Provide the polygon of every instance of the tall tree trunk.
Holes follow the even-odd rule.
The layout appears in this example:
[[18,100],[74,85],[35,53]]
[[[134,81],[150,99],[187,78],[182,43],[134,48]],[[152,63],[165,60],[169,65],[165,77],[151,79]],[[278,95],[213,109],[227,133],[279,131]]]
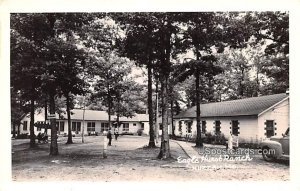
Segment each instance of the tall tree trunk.
[[175,133],[174,120],[174,101],[172,98],[171,103],[171,119],[172,133],[172,137],[174,138],[175,137]]
[[255,98],[256,97],[259,95],[260,89],[259,74],[259,70],[257,65],[256,78],[256,85],[257,83],[256,92],[254,94]]
[[71,144],[73,143],[72,138],[71,122],[71,118],[70,107],[70,99],[69,95],[66,95],[66,108],[67,112],[68,128],[68,139],[66,144]]
[[214,85],[212,77],[213,78],[210,74],[208,77],[208,87],[209,85],[208,94],[209,92],[208,98],[208,102],[212,102],[217,100],[214,99],[214,89],[213,91]]
[[50,155],[54,156],[58,155],[58,151],[57,136],[56,122],[55,113],[55,101],[54,94],[52,91],[50,94],[50,100],[49,98],[50,104],[50,117],[51,135],[50,153]]
[[12,129],[13,133],[12,131],[13,135],[12,137],[15,138],[16,137],[15,133],[16,135],[16,122],[13,122],[13,131]]
[[108,111],[108,115],[109,119],[108,122],[109,126],[109,130],[111,130],[111,104],[109,103]]
[[241,71],[242,75],[241,73],[241,79],[239,83],[240,87],[239,96],[239,98],[243,98],[244,96],[244,84],[243,86],[244,78],[244,69],[241,69]]
[[[51,134],[50,153],[51,156],[55,156],[58,155],[57,133],[56,123],[55,110],[55,86],[54,84],[50,84],[48,85],[50,90],[49,93],[49,104],[50,122]],[[54,28],[56,20],[55,15],[49,13],[49,14],[46,15],[48,19],[50,28],[51,28],[50,33],[51,33],[51,37],[55,38],[56,34],[56,30]]]
[[85,96],[84,94],[83,101],[83,113],[82,120],[83,118],[82,123],[82,127],[81,131],[82,143],[84,143],[84,136],[85,122],[85,109],[86,111],[85,104]]
[[[160,73],[161,79],[161,94],[162,120],[162,127],[163,125],[162,132],[161,145],[160,152],[158,158],[163,159],[171,158],[169,141],[168,126],[168,105],[169,101],[168,88],[168,80],[171,68],[170,58],[171,56],[171,50],[172,46],[171,43],[171,39],[172,33],[167,30],[168,31],[161,31],[162,36],[161,41],[162,39],[162,46],[161,50],[163,53],[161,57],[161,75]],[[167,28],[169,29],[172,27],[170,22],[169,21],[168,15],[166,15],[165,20]]]
[[119,124],[120,110],[120,98],[118,98],[117,112],[117,120],[116,118],[117,122],[116,127],[119,133]]
[[111,97],[109,88],[109,84],[108,86],[108,118],[109,118],[108,122],[109,126],[109,130],[111,130]]
[[[195,79],[196,77],[196,84],[195,82],[196,88],[196,124],[197,132],[196,143],[196,147],[203,147],[203,144],[201,136],[201,119],[200,114],[201,116],[200,99],[201,95],[200,94],[200,74],[199,67],[197,67],[196,74]],[[197,51],[197,60],[200,60],[200,56],[201,56],[199,51]]]
[[160,151],[158,158],[162,159],[166,159],[171,157],[170,152],[169,140],[168,129],[168,123],[167,121],[168,115],[167,111],[168,105],[167,97],[168,98],[167,86],[168,84],[167,75],[164,75],[160,78],[162,78],[161,83],[161,87],[162,97],[161,95],[162,103],[162,123],[163,127],[162,131],[162,135]]
[[158,144],[159,132],[159,120],[158,122],[159,115],[159,111],[158,107],[159,103],[158,90],[158,83],[159,83],[157,79],[156,81],[156,107],[155,112],[156,110],[156,114],[155,116],[156,118],[155,122],[156,120],[155,129],[155,138],[156,144]]
[[196,143],[196,147],[203,147],[203,145],[201,135],[201,121],[200,112],[201,114],[200,109],[201,109],[200,106],[200,85],[199,81],[200,79],[200,75],[199,71],[197,71],[195,76],[196,78],[196,118],[197,124],[196,122],[197,132]]
[[34,114],[35,110],[34,105],[34,100],[35,99],[31,98],[30,111],[30,148],[32,148],[36,146],[35,140],[34,127]]
[[153,109],[152,92],[152,66],[150,62],[149,61],[148,68],[148,105],[149,123],[149,137],[150,135],[149,143],[148,147],[153,148],[156,146],[155,143],[155,135],[153,121]]
[[82,142],[83,144],[84,142],[84,136],[85,122],[85,109],[84,107],[83,114],[83,123],[81,132]]
[[47,122],[48,112],[47,104],[47,100],[45,100],[44,111],[44,117],[45,121],[44,119],[45,125],[44,133],[47,133],[47,124],[46,126]]
[[17,136],[21,135],[20,134],[20,124],[22,123],[18,123],[17,132]]

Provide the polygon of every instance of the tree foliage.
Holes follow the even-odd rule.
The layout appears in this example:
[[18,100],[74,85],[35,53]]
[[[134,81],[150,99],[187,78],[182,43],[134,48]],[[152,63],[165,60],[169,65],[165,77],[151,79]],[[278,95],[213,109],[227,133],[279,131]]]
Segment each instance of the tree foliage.
[[[41,13],[11,14],[11,74],[12,108],[13,123],[17,124],[23,112],[31,111],[31,122],[34,121],[34,111],[37,106],[50,104],[50,113],[55,113],[55,97],[65,97],[69,121],[74,95],[81,95],[90,99],[88,95],[93,94],[92,99],[99,104],[102,109],[108,109],[109,114],[116,113],[121,116],[130,116],[135,112],[142,112],[145,95],[138,94],[146,89],[138,85],[130,75],[133,62],[140,67],[146,67],[148,76],[148,106],[150,126],[150,134],[149,147],[154,141],[153,120],[152,83],[154,79],[159,79],[163,128],[161,147],[159,158],[170,158],[170,153],[167,118],[169,105],[172,109],[185,99],[179,96],[184,89],[178,87],[178,83],[184,84],[185,92],[189,106],[197,105],[197,132],[200,133],[200,102],[219,101],[284,92],[289,86],[289,14],[285,12],[203,12],[177,13],[149,12],[144,13]],[[53,127],[51,143],[51,154],[58,154],[54,119],[51,123]],[[33,122],[30,124],[31,146],[35,146]],[[184,61],[183,55],[190,58]],[[200,137],[196,137],[199,144]]]
[[[35,102],[41,99],[38,95],[45,95],[49,96],[50,109],[50,113],[54,115],[55,109],[55,105],[54,96],[73,92],[78,93],[82,86],[78,74],[80,71],[78,65],[78,60],[83,60],[82,53],[79,49],[74,40],[83,25],[88,22],[90,17],[85,14],[61,13],[33,13],[29,14],[11,14],[11,61],[12,85],[15,89],[20,91],[22,96],[26,99],[31,101],[31,122],[30,127],[31,141],[31,145],[34,145],[34,133],[33,126],[34,118]],[[55,120],[52,120],[51,124],[53,127],[51,133],[52,138],[50,148],[50,154],[56,155],[58,152],[56,138]]]
[[271,82],[267,86],[264,93],[266,94],[273,93],[281,93],[286,91],[289,87],[289,14],[286,12],[255,12],[248,15],[250,23],[249,23],[252,28],[252,32],[256,39],[255,43],[259,43],[266,47],[264,50],[267,61],[261,64],[261,72],[265,73]]
[[94,67],[93,74],[97,79],[94,85],[94,93],[91,98],[96,101],[100,99],[102,104],[108,108],[108,114],[111,115],[115,113],[122,116],[133,116],[140,109],[137,103],[138,100],[133,100],[138,96],[136,92],[142,91],[140,86],[134,81],[130,75],[132,65],[128,59],[120,57],[114,54],[109,54],[99,58],[95,61]]

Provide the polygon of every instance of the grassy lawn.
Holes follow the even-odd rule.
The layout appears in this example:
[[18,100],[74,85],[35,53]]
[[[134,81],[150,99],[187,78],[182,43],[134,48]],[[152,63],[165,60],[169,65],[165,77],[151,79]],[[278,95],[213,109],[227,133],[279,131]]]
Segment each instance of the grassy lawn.
[[[189,166],[182,163],[178,163],[177,157],[188,158],[184,151],[177,142],[171,141],[170,143],[172,159],[166,161],[157,159],[159,148],[150,149],[145,147],[148,144],[149,138],[141,136],[126,136],[120,136],[117,141],[112,140],[112,146],[108,147],[107,158],[103,159],[103,136],[97,136],[85,137],[85,142],[81,144],[81,138],[77,137],[73,138],[74,144],[66,145],[66,138],[62,137],[58,138],[59,152],[59,156],[49,156],[49,143],[43,144],[38,144],[38,148],[29,149],[29,140],[12,140],[12,181],[76,181],[103,182],[126,181],[179,181],[193,181],[240,180],[289,180],[289,165],[284,162],[269,163],[264,161],[261,156],[254,156],[253,161],[241,162],[203,162]],[[192,168],[199,166],[212,166],[227,165],[224,167],[219,167],[211,169],[204,169]],[[193,146],[193,143],[187,143]]]
[[97,181],[149,180],[166,179],[174,177],[163,167],[166,165],[175,163],[178,156],[186,156],[182,149],[175,143],[171,143],[173,159],[165,161],[156,158],[159,152],[159,148],[151,149],[145,147],[148,142],[148,137],[128,136],[120,136],[117,141],[112,140],[112,146],[108,147],[107,156],[105,160],[102,155],[103,147],[103,137],[99,136],[93,136],[89,137],[85,137],[85,142],[81,144],[81,138],[76,136],[73,140],[74,144],[65,145],[66,138],[60,137],[58,141],[59,145],[59,156],[49,156],[49,144],[38,144],[38,147],[34,149],[29,149],[28,140],[13,140],[12,168],[13,180],[20,181],[61,180],[74,180]]

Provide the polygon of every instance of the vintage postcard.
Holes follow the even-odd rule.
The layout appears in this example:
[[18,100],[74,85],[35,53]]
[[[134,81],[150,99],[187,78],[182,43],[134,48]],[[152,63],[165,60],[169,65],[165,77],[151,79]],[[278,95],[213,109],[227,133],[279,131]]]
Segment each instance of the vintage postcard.
[[[35,10],[6,2],[1,31],[1,39],[6,39],[2,45],[3,73],[5,95],[7,129],[3,141],[9,156],[3,160],[8,173],[4,177],[3,189],[23,189],[27,183],[35,189],[42,189],[43,184],[61,184],[64,190],[79,189],[85,185],[116,185],[121,188],[123,182],[143,185],[152,182],[158,185],[174,181],[174,189],[186,188],[185,184],[189,183],[189,189],[202,185],[209,188],[208,183],[224,181],[230,189],[231,184],[268,187],[298,189],[294,182],[297,171],[296,135],[297,88],[290,77],[296,73],[295,61],[289,62],[297,57],[293,45],[297,40],[295,21],[298,16],[295,9],[300,3],[293,2],[280,8],[276,5],[270,9],[256,7],[240,8],[225,7],[192,8],[191,5],[202,5],[193,1],[185,7],[164,9],[148,2],[150,9],[136,9],[121,3],[116,7],[106,3],[99,9],[91,6],[71,8],[48,9],[38,4]],[[64,184],[74,182],[73,186]]]

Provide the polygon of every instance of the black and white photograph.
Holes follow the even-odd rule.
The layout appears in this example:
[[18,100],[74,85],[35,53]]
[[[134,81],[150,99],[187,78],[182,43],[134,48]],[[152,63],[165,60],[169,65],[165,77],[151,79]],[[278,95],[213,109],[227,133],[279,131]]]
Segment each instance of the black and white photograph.
[[290,135],[296,127],[291,124],[290,93],[294,91],[290,85],[290,10],[221,11],[96,11],[9,12],[9,59],[7,64],[9,69],[9,108],[10,124],[4,128],[9,128],[9,147],[11,178],[12,184],[42,182],[86,182],[97,183],[167,181],[176,182],[205,182],[224,181],[233,183],[238,182],[276,182],[287,183],[291,181],[290,154]]

